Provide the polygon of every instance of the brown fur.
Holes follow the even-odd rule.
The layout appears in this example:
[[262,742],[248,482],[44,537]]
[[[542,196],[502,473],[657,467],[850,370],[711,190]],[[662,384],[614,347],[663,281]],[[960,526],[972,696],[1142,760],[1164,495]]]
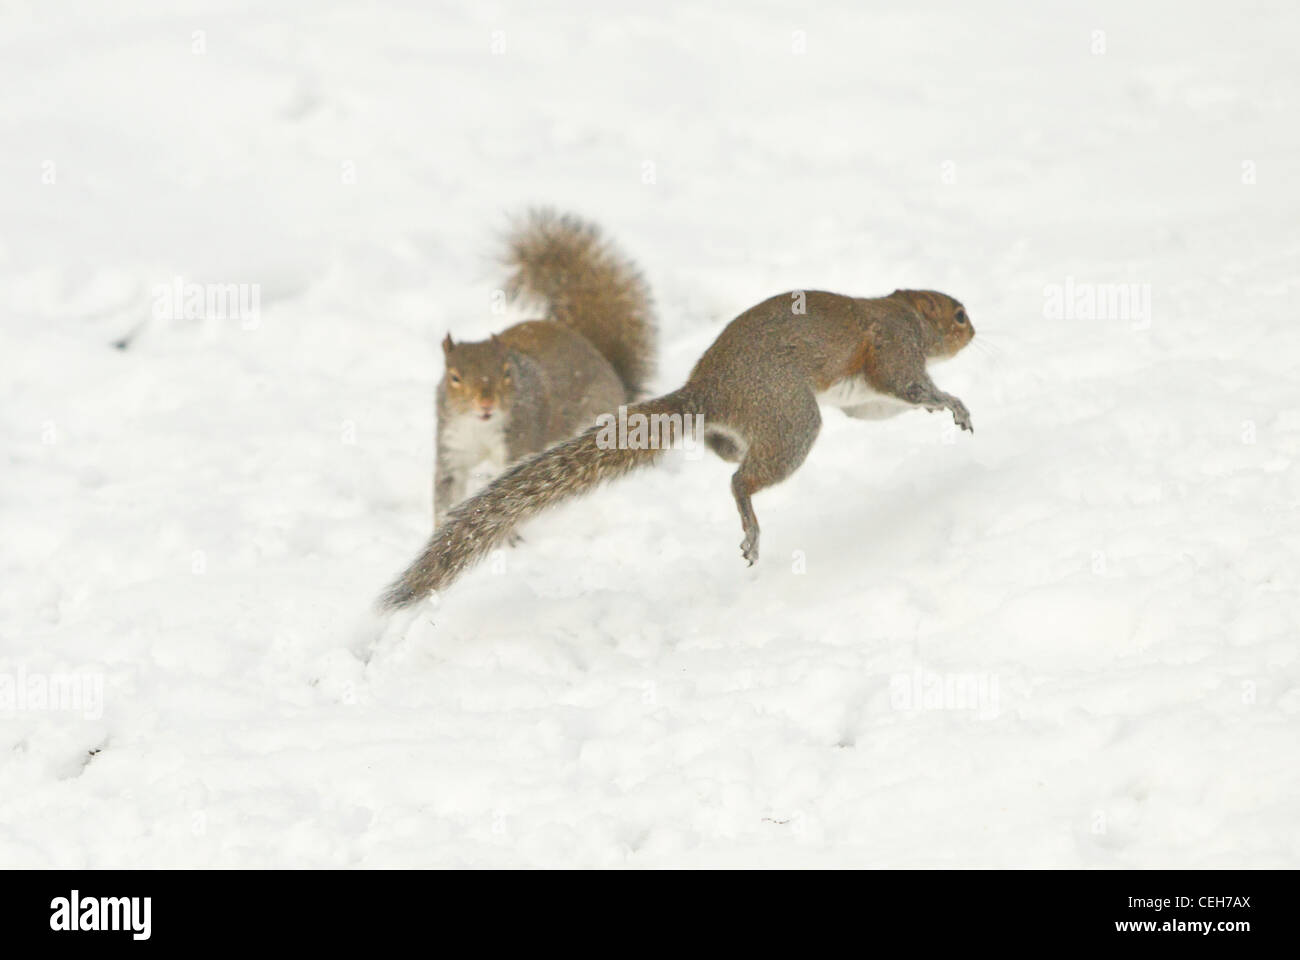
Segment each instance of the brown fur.
[[559,215],[549,210],[531,211],[525,224],[509,237],[505,262],[512,272],[506,287],[508,297],[539,301],[546,309],[546,318],[576,331],[590,341],[614,369],[630,397],[640,396],[655,367],[655,327],[649,290],[638,269],[607,243],[595,226],[568,215]]
[[[927,361],[950,357],[971,341],[974,331],[960,302],[935,291],[898,291],[879,299],[854,298],[819,291],[779,295],[750,308],[731,322],[698,361],[682,389],[631,408],[629,412],[703,414],[703,431],[711,449],[739,465],[731,482],[744,533],[741,552],[751,564],[758,559],[759,528],[751,500],[753,493],[784,480],[803,462],[820,429],[819,393],[849,388],[838,403],[852,416],[879,416],[867,394],[903,406],[950,410],[959,427],[974,432],[964,403],[935,387],[926,370]],[[658,459],[660,450],[600,449],[593,429],[514,466],[476,496],[455,508],[419,557],[382,598],[385,608],[407,607],[432,590],[444,589],[472,564],[509,537],[517,523],[551,505]],[[805,311],[794,310],[801,297]]]
[[437,466],[434,483],[435,525],[440,524],[451,506],[465,496],[469,471],[485,459],[500,469],[590,426],[598,414],[610,412],[639,392],[653,364],[654,327],[649,292],[637,269],[608,246],[595,226],[547,211],[535,211],[508,237],[505,261],[511,272],[506,285],[508,297],[540,302],[548,318],[518,323],[485,341],[455,343],[449,334],[443,341],[446,372],[437,392]]
[[[512,467],[477,494],[453,508],[420,555],[382,597],[382,605],[387,608],[408,607],[433,591],[441,590],[493,549],[508,543],[517,524],[560,501],[568,499],[641,466],[653,465],[663,452],[659,449],[601,448],[598,444],[596,427],[560,443]],[[679,413],[689,405],[680,392],[630,407],[628,412]]]

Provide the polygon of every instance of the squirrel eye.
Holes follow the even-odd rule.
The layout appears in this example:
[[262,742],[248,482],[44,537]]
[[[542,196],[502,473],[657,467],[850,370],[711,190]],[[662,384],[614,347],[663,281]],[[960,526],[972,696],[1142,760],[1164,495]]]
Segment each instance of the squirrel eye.
[[449,378],[450,382],[454,385],[459,385],[461,381],[460,375],[455,371],[449,371]]
[[955,315],[956,321],[960,324],[967,324],[967,316],[964,310],[958,310]]

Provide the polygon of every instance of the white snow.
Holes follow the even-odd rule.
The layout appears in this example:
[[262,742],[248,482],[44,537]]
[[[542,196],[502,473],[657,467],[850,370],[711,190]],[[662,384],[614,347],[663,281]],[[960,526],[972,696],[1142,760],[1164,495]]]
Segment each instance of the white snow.
[[[8,453],[0,481],[0,866],[790,866],[1300,866],[1298,592],[1300,136],[1294,5],[905,3],[571,5],[299,2],[279,5],[131,1],[109,5],[8,3],[0,15],[0,405]],[[747,570],[725,462],[682,456],[552,513],[412,621],[391,624],[368,664],[354,653],[374,631],[370,604],[429,533],[433,408],[441,336],[480,337],[513,318],[492,312],[494,246],[511,213],[544,202],[596,219],[646,270],[662,315],[661,389],[673,389],[730,317],[771,294],[800,287],[876,296],[907,285],[950,291],[969,307],[977,343],[934,374],[972,410],[974,437],[922,411],[869,423],[827,409],[819,443],[793,479],[756,498],[764,557]],[[258,315],[146,324],[127,350],[112,349],[178,284],[257,286]],[[1085,299],[1119,283],[1132,298],[1091,319]],[[39,692],[63,681],[78,709],[42,708]]]

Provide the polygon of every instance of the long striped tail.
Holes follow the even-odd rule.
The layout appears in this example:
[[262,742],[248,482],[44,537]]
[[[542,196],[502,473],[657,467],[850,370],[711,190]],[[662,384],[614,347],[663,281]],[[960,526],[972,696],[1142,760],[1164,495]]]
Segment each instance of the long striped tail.
[[[518,524],[555,504],[587,492],[605,482],[656,463],[664,451],[664,446],[609,443],[609,429],[597,426],[516,464],[472,497],[454,507],[417,558],[383,595],[379,603],[383,610],[395,610],[415,604],[432,592],[442,590],[494,549],[505,543]],[[690,404],[683,389],[627,408],[628,423],[636,415],[680,415],[685,423]]]

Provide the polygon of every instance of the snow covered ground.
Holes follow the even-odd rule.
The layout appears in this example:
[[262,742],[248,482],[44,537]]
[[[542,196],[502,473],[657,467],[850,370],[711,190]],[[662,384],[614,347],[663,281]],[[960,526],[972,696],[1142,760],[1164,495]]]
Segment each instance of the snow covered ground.
[[[553,5],[145,2],[90,6],[30,1],[0,8],[0,406],[7,456],[0,477],[0,866],[419,865],[1300,866],[1300,528],[1300,322],[1300,83],[1295,5],[1103,2],[627,4],[554,12]],[[681,456],[532,523],[525,544],[477,570],[413,623],[395,625],[363,664],[371,601],[429,533],[433,411],[442,333],[479,337],[512,319],[492,313],[494,244],[509,214],[540,201],[596,219],[645,267],[662,315],[662,389],[672,389],[732,315],[791,287],[876,295],[904,286],[937,287],[966,302],[977,343],[935,373],[973,412],[974,437],[925,412],[867,424],[828,410],[819,444],[792,480],[757,497],[764,559],[747,570],[724,462]],[[235,316],[161,322],[175,295],[231,285],[248,299]]]

